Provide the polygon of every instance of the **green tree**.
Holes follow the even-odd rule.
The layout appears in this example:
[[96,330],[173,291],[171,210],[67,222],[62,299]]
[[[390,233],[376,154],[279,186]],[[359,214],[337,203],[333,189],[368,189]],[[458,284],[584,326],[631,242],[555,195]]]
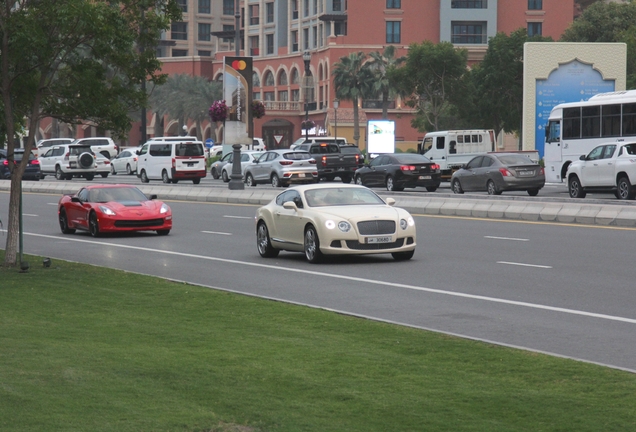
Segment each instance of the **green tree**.
[[561,38],[561,42],[626,42],[628,50],[627,63],[627,88],[636,88],[636,50],[634,37],[636,24],[636,2],[622,3],[607,3],[600,1],[594,3],[584,10],[583,14],[568,27]]
[[368,68],[364,67],[364,62],[367,56],[362,52],[355,52],[340,58],[339,62],[335,64],[332,74],[334,78],[335,93],[338,98],[344,100],[349,100],[353,102],[354,127],[354,139],[356,146],[359,144],[360,135],[359,122],[359,113],[358,102],[360,98],[369,93],[372,83],[373,76]]
[[457,49],[449,42],[442,42],[436,45],[428,40],[420,44],[415,43],[410,45],[406,61],[402,67],[389,71],[389,79],[396,84],[399,94],[408,95],[406,105],[417,108],[416,118],[411,122],[414,128],[426,124],[435,130],[439,130],[441,117],[449,111],[454,93],[459,92],[462,76],[466,73],[467,57],[467,51],[463,49]]
[[382,119],[388,119],[388,111],[389,99],[396,89],[396,85],[390,80],[388,71],[392,70],[401,65],[406,59],[406,57],[395,57],[396,51],[396,47],[391,45],[385,47],[382,53],[376,51],[369,53],[370,61],[365,64],[370,70],[373,75],[371,90],[372,94],[381,96],[382,102]]
[[507,133],[520,131],[523,111],[523,55],[525,42],[532,41],[551,41],[551,39],[538,36],[528,38],[526,29],[521,28],[508,35],[501,32],[489,40],[488,48],[483,61],[474,67],[463,79],[461,95],[456,95],[453,101],[461,117],[470,121],[475,128],[494,129],[497,136],[503,129]]
[[21,191],[21,180],[28,158],[23,158],[22,163],[14,167],[12,159],[17,126],[27,117],[28,133],[24,151],[31,152],[40,118],[51,117],[72,125],[89,121],[117,136],[123,136],[130,128],[130,113],[147,103],[147,95],[141,88],[142,79],[158,83],[166,78],[158,73],[160,66],[155,49],[162,30],[168,29],[171,21],[180,19],[181,13],[175,0],[120,0],[116,2],[95,0],[20,0],[4,2],[0,8],[0,90],[2,101],[2,113],[11,170],[11,181],[5,262],[6,266],[16,266],[19,232],[19,207]]

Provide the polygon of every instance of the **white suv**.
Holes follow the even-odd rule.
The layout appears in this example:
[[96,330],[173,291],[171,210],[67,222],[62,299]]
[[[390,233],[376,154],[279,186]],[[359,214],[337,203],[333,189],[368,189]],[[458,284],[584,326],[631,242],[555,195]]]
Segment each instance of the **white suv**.
[[41,175],[42,179],[46,175],[55,175],[56,179],[61,180],[69,180],[75,177],[83,177],[87,180],[92,180],[97,172],[96,157],[90,145],[84,144],[66,144],[52,146],[42,155],[37,158],[40,163]]
[[107,137],[89,137],[77,139],[71,143],[74,144],[79,144],[90,145],[95,153],[101,153],[109,159],[117,156],[119,149],[112,139]]
[[57,145],[68,144],[75,140],[72,138],[51,138],[49,139],[43,139],[38,141],[35,147],[32,151],[33,155],[37,158],[40,154],[44,154],[50,146]]

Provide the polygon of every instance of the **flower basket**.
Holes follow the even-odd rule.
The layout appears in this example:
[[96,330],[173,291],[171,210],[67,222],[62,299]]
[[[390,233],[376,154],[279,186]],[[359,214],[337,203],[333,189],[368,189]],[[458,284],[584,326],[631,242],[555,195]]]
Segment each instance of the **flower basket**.
[[265,114],[265,106],[263,102],[259,100],[253,100],[251,104],[252,114],[253,118],[257,119],[263,117]]
[[209,109],[209,114],[213,122],[221,122],[225,121],[228,115],[228,108],[226,104],[225,100],[218,100],[213,103]]
[[309,130],[315,128],[315,122],[311,120],[307,120],[302,122],[301,127],[304,130]]

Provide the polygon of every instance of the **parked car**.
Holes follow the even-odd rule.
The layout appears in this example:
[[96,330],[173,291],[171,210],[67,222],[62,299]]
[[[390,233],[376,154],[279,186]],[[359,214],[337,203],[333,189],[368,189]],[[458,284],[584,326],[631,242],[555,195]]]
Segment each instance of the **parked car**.
[[315,142],[306,142],[296,147],[296,150],[306,151],[310,153],[316,160],[317,169],[320,179],[326,181],[333,181],[335,177],[340,178],[343,183],[350,183],[354,176],[355,172],[359,166],[359,155],[355,153],[346,153],[341,151],[342,146],[334,142],[327,142],[317,141]]
[[255,161],[247,166],[245,170],[245,181],[248,186],[255,186],[260,183],[269,183],[274,187],[282,187],[290,185],[292,183],[313,183],[319,181],[318,172],[316,166],[316,161],[307,151],[294,151],[287,149],[280,149],[265,152]]
[[55,175],[56,179],[61,180],[70,180],[74,177],[82,177],[89,181],[93,179],[97,172],[95,160],[96,156],[89,144],[72,144],[56,145],[51,147],[42,155],[38,156],[42,177],[49,175]]
[[451,187],[454,193],[461,194],[467,191],[486,191],[491,195],[498,195],[505,191],[526,191],[531,196],[536,196],[541,188],[545,186],[545,174],[542,166],[532,161],[526,154],[504,153],[499,152],[476,156],[452,175],[451,180]]
[[[39,181],[41,177],[41,173],[39,161],[37,159],[33,154],[29,154],[28,163],[22,176],[22,180],[30,180]],[[11,174],[7,151],[6,149],[0,149],[0,179],[11,179]],[[24,149],[14,149],[14,157],[13,155],[14,164],[20,164],[24,157]]]
[[346,184],[338,185],[324,183],[311,185],[295,186],[284,191],[268,204],[258,209],[256,213],[256,232],[257,250],[262,257],[269,258],[278,256],[281,250],[303,252],[310,263],[320,262],[324,255],[376,254],[391,253],[395,260],[407,260],[413,257],[416,246],[416,228],[412,216],[404,209],[393,207],[395,201],[391,198],[384,200],[371,190],[363,186]]
[[376,157],[363,167],[357,170],[355,176],[355,183],[360,185],[385,187],[389,191],[400,191],[406,188],[414,188],[417,186],[425,187],[429,192],[434,192],[439,187],[441,180],[440,168],[438,164],[434,163],[424,156],[413,153],[398,153],[394,154],[383,154]]
[[[243,178],[244,176],[246,167],[260,157],[263,152],[261,151],[241,151],[241,174]],[[221,177],[224,182],[229,183],[233,168],[233,152],[229,158],[226,164],[223,165],[221,169]]]
[[340,150],[342,154],[352,154],[357,155],[358,164],[358,168],[362,168],[364,166],[365,162],[365,157],[364,155],[357,146],[350,144],[340,144]]
[[227,164],[232,156],[231,152],[224,155],[218,160],[212,163],[210,167],[210,173],[213,178],[214,179],[218,179],[220,178],[222,169],[225,164]]
[[137,169],[137,164],[138,156],[136,152],[141,148],[129,148],[127,149],[123,149],[116,157],[111,160],[111,174],[125,173],[129,175],[136,173]]
[[636,143],[610,143],[593,148],[588,155],[582,155],[579,160],[573,162],[569,165],[566,176],[569,195],[573,198],[584,198],[588,192],[614,193],[617,198],[623,200],[630,200],[636,198]]
[[195,184],[199,184],[201,179],[206,176],[206,161],[203,143],[199,141],[149,141],[143,145],[138,152],[137,174],[143,183],[147,183],[151,180],[161,180],[165,183],[176,183],[180,180],[190,180]]
[[74,144],[81,144],[90,145],[92,149],[95,153],[100,153],[110,159],[118,155],[119,149],[118,147],[112,139],[108,137],[89,137],[77,139],[71,143]]
[[299,138],[290,145],[290,149],[297,149],[301,144],[318,143],[334,143],[340,145],[347,145],[346,138],[342,137],[320,136],[310,136],[306,139],[304,136]]
[[111,161],[101,153],[97,153],[95,158],[96,168],[96,174],[100,175],[104,178],[108,177],[111,171]]
[[167,204],[156,200],[156,195],[152,195],[150,199],[135,186],[118,184],[112,185],[101,184],[82,188],[75,194],[64,195],[58,202],[58,220],[61,231],[65,234],[73,234],[77,230],[88,231],[94,238],[104,233],[139,231],[155,231],[160,235],[168,235],[172,227],[172,213],[170,208]]
[[42,154],[50,147],[54,145],[68,144],[74,141],[74,138],[52,138],[48,139],[43,139],[38,141],[35,146],[32,150],[32,152],[36,158],[41,154]]

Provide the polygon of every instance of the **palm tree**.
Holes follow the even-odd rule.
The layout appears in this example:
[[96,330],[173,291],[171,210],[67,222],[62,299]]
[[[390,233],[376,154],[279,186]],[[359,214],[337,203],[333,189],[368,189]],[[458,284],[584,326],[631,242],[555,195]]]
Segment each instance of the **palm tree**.
[[353,102],[354,125],[354,139],[356,146],[358,146],[360,135],[358,113],[359,115],[358,103],[359,99],[368,93],[372,84],[373,76],[369,68],[362,67],[367,56],[362,52],[355,52],[340,58],[340,62],[335,64],[333,73],[336,98],[337,97],[342,100],[349,100]]
[[166,115],[179,120],[179,127],[183,126],[189,119],[196,122],[198,139],[202,139],[202,123],[208,116],[208,110],[214,101],[222,98],[222,83],[208,81],[205,77],[182,74],[177,74],[168,78],[165,84],[154,88],[150,98],[151,105],[159,117]]
[[396,50],[395,46],[390,45],[385,47],[382,53],[376,51],[369,53],[371,60],[365,64],[371,71],[374,76],[372,84],[372,94],[380,94],[382,98],[382,118],[387,120],[388,114],[389,97],[394,93],[394,87],[393,83],[389,78],[387,71],[395,68],[401,65],[406,59],[406,57],[395,58]]

